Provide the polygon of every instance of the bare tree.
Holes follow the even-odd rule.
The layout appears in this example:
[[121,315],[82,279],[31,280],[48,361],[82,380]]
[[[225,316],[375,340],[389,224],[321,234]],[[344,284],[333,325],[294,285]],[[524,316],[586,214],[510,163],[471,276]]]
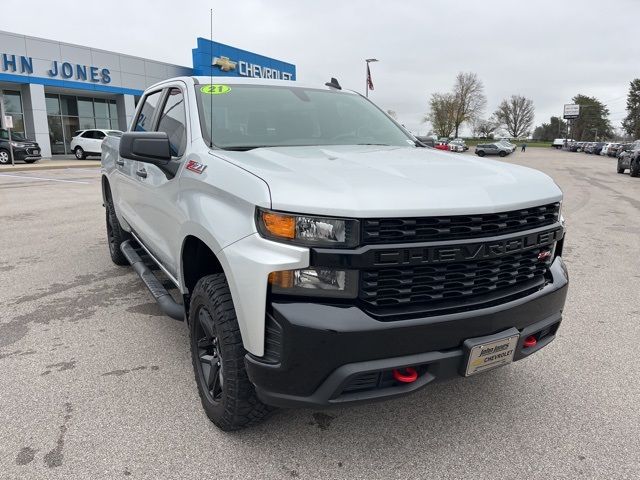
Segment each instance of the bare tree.
[[477,119],[472,122],[472,127],[474,135],[480,138],[489,138],[493,137],[500,124],[493,115],[487,119]]
[[533,125],[535,113],[533,101],[521,95],[513,95],[508,99],[503,100],[494,114],[500,125],[505,127],[512,138],[518,138],[529,134]]
[[453,94],[449,93],[433,93],[429,102],[429,112],[424,120],[430,122],[435,133],[440,137],[449,137],[455,127],[455,122],[456,102]]
[[471,122],[479,117],[482,113],[486,105],[486,98],[483,91],[483,84],[475,73],[470,72],[466,73],[461,72],[457,76],[453,91],[456,106],[455,111],[454,120],[455,136],[458,137],[460,126],[466,122]]

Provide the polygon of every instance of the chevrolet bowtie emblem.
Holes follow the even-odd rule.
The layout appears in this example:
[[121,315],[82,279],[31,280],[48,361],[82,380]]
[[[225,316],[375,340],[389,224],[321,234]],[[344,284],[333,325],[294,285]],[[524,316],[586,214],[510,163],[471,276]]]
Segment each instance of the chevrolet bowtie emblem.
[[217,66],[223,71],[228,71],[233,70],[236,68],[237,62],[231,61],[228,57],[222,56],[220,57],[215,57],[213,60],[212,64],[213,66]]

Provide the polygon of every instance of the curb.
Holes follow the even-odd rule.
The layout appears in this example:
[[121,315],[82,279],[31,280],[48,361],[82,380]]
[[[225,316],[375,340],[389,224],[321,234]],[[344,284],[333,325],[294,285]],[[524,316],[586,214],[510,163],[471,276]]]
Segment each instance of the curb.
[[63,164],[47,164],[49,163],[30,165],[26,165],[4,166],[0,167],[0,173],[5,173],[21,171],[34,171],[51,170],[75,168],[97,168],[101,166],[100,162],[94,162],[83,164],[65,163]]

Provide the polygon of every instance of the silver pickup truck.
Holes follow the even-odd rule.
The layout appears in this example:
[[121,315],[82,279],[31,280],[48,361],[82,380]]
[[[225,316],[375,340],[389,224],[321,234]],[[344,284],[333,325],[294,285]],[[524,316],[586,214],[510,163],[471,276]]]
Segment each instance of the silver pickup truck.
[[427,147],[361,94],[343,90],[334,78],[327,86],[305,86],[294,82],[256,79],[183,77],[156,84],[145,91],[129,131],[120,138],[107,137],[102,146],[102,184],[110,258],[118,265],[132,265],[166,314],[188,323],[195,379],[207,416],[223,430],[237,429],[263,419],[273,407],[322,406],[389,398],[410,393],[445,378],[472,376],[532,355],[552,341],[559,327],[569,279],[562,258],[564,238],[561,191],[549,177],[533,169],[466,155],[452,156]]

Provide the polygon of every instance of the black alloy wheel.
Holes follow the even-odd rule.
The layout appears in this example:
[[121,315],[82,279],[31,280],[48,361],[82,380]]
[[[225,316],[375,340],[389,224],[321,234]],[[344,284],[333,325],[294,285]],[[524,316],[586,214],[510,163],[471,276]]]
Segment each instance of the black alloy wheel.
[[197,367],[198,379],[199,383],[209,402],[218,405],[222,401],[224,381],[222,357],[220,349],[214,321],[212,316],[208,309],[205,305],[201,305],[196,313],[197,322],[194,326],[195,334],[193,339],[197,344],[198,357],[199,363]]

